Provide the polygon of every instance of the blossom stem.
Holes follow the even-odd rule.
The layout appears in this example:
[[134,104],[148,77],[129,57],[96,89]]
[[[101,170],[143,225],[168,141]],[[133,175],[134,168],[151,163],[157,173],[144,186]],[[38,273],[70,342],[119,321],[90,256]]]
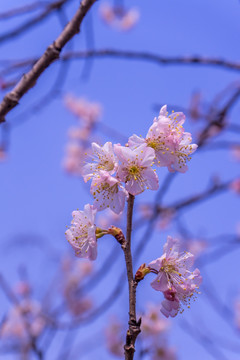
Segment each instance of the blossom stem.
[[128,282],[129,290],[129,323],[128,321],[129,327],[127,333],[126,339],[126,343],[124,347],[125,353],[125,360],[132,360],[134,356],[135,348],[135,342],[137,337],[140,332],[140,321],[137,321],[136,316],[136,293],[137,281],[134,279],[133,274],[132,258],[131,247],[132,220],[134,200],[134,196],[129,193],[127,216],[127,226],[126,241],[122,245],[124,253],[126,265]]

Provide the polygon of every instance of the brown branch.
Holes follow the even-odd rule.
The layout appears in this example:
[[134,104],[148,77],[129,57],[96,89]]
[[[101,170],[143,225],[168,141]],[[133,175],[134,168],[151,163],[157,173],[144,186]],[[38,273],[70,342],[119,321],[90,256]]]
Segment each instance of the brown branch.
[[[220,67],[240,71],[240,63],[216,58],[206,58],[198,56],[185,56],[173,57],[163,56],[156,54],[147,52],[135,51],[131,51],[108,49],[100,49],[98,50],[91,50],[75,52],[76,51],[69,51],[61,56],[61,60],[64,61],[83,59],[90,58],[108,58],[106,57],[119,58],[148,61],[156,63],[160,65],[193,65],[195,64],[209,66],[216,66]],[[16,61],[10,60],[6,60],[7,63],[12,62],[9,67],[4,70],[5,75],[9,71],[14,68],[21,68],[21,66],[31,66],[37,61],[37,57],[24,60]]]
[[127,216],[127,226],[126,241],[122,245],[122,250],[123,248],[125,258],[127,273],[129,292],[129,327],[126,338],[126,343],[124,347],[125,353],[125,360],[132,360],[134,356],[135,348],[135,343],[136,339],[140,332],[140,321],[137,321],[136,316],[136,293],[137,281],[134,280],[133,273],[132,257],[131,248],[132,218],[133,214],[134,196],[129,193]]
[[209,65],[221,67],[234,70],[240,70],[240,63],[238,63],[222,59],[216,58],[212,58],[196,56],[185,56],[173,57],[163,56],[156,54],[147,52],[137,51],[131,51],[108,49],[103,49],[99,50],[92,50],[76,52],[69,52],[63,55],[62,60],[96,57],[102,58],[106,57],[119,58],[124,58],[136,60],[144,60],[156,63],[162,65],[178,65],[182,64],[189,65],[197,64],[202,65]]
[[197,142],[198,143],[198,147],[201,148],[208,140],[208,139],[212,137],[211,132],[212,128],[217,128],[219,133],[224,129],[226,125],[225,122],[226,117],[229,112],[238,100],[239,100],[240,96],[240,87],[238,87],[231,98],[229,100],[222,109],[211,115],[210,113],[210,120],[209,122],[201,132],[199,138]]
[[39,59],[33,67],[28,73],[23,76],[19,82],[12,91],[5,96],[0,106],[0,123],[5,121],[6,114],[16,106],[25,93],[33,87],[40,76],[51,64],[53,62],[59,58],[60,53],[62,49],[71,39],[75,34],[79,33],[81,24],[85,16],[92,6],[97,0],[82,0],[79,8],[72,19],[66,26],[58,38],[48,47],[43,55]]

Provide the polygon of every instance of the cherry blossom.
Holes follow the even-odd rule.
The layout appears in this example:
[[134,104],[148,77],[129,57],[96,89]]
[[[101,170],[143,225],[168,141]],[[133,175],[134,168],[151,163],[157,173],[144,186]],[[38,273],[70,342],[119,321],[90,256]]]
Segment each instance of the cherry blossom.
[[175,316],[180,308],[180,302],[188,306],[191,299],[201,284],[202,278],[198,269],[192,271],[188,270],[193,266],[194,257],[190,252],[179,253],[180,244],[178,240],[174,239],[169,236],[167,242],[164,246],[164,254],[159,258],[153,261],[148,265],[151,271],[157,274],[156,280],[152,281],[151,285],[155,290],[163,292],[165,299],[162,304],[162,312],[167,316]]
[[158,190],[158,178],[155,172],[151,167],[154,159],[154,150],[144,146],[141,146],[133,150],[127,147],[122,146],[118,145],[114,145],[114,149],[118,159],[122,162],[119,166],[117,172],[117,177],[122,181],[126,183],[126,189],[130,194],[135,195],[142,193],[145,189]]
[[107,171],[111,175],[115,172],[118,164],[117,159],[113,151],[112,143],[110,142],[106,142],[102,147],[97,144],[98,143],[93,142],[92,145],[93,162],[92,163],[88,163],[83,167],[82,171],[84,179],[85,183],[86,182],[97,175],[98,175],[99,171],[103,170]]
[[108,207],[117,214],[119,214],[123,211],[125,204],[126,198],[128,197],[128,193],[117,179],[112,176],[106,171],[99,171],[99,175],[93,178],[93,182],[92,182],[90,190],[94,197],[95,201],[93,205],[99,210],[103,210]]
[[66,238],[75,251],[75,256],[83,258],[87,258],[91,260],[95,260],[97,256],[96,227],[94,223],[97,210],[92,207],[92,205],[86,204],[83,211],[76,210],[72,214],[73,218],[71,227],[65,232]]
[[162,167],[166,166],[170,172],[178,171],[183,173],[187,171],[188,167],[185,163],[191,159],[191,154],[197,150],[197,144],[191,144],[192,140],[191,133],[185,132],[182,126],[185,120],[185,115],[181,112],[175,112],[168,116],[168,114],[166,105],[161,108],[158,118],[155,118],[152,125],[149,130],[145,139],[136,135],[130,136],[128,143],[130,148],[134,149],[142,145],[153,148],[155,152],[155,159],[154,161],[156,165]]

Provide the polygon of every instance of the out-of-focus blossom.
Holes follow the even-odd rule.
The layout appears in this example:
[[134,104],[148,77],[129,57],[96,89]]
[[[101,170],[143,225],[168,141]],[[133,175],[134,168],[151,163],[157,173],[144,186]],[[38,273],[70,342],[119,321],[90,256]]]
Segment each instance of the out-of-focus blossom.
[[138,211],[143,218],[146,219],[150,219],[153,215],[153,207],[151,205],[145,204],[139,204],[138,209]]
[[151,304],[147,304],[147,310],[144,315],[142,315],[141,327],[142,331],[142,336],[145,337],[149,338],[154,337],[158,337],[168,330],[170,325],[168,321],[161,316],[159,310],[159,306]]
[[144,145],[153,149],[155,153],[155,164],[161,167],[166,166],[170,172],[178,171],[182,173],[187,172],[188,167],[185,163],[191,159],[191,154],[197,150],[197,144],[191,144],[192,140],[191,134],[184,131],[183,124],[185,121],[185,115],[181,112],[176,113],[174,112],[168,116],[167,107],[166,105],[161,108],[158,118],[155,118],[153,123],[149,130],[145,139],[136,135],[130,136],[128,144],[131,149],[135,149],[140,146]]
[[162,210],[161,215],[158,220],[156,226],[161,230],[166,230],[170,225],[174,217],[175,213],[175,211],[170,209],[167,209],[163,211]]
[[71,95],[67,95],[65,99],[65,103],[68,108],[73,114],[77,116],[78,120],[78,126],[71,127],[68,132],[68,136],[70,141],[66,147],[66,151],[63,162],[63,166],[66,171],[71,174],[78,176],[82,175],[82,169],[86,159],[86,152],[91,156],[92,151],[89,147],[92,140],[92,134],[94,130],[96,122],[98,121],[101,114],[101,108],[100,104],[96,103],[92,103],[82,98],[76,98]]
[[128,196],[128,193],[117,179],[112,176],[106,171],[99,171],[99,174],[93,178],[93,181],[91,185],[91,192],[95,200],[93,205],[99,210],[103,210],[108,207],[117,214],[121,214],[125,206],[125,202]]
[[131,29],[135,26],[139,19],[140,15],[139,11],[138,10],[134,8],[127,10],[126,11],[123,7],[115,6],[115,7],[110,5],[106,3],[104,3],[100,8],[100,14],[103,20],[106,24],[111,26],[116,29],[126,31]]
[[176,353],[175,349],[164,346],[157,346],[153,349],[154,351],[152,355],[152,360],[177,360]]
[[196,258],[202,254],[204,252],[205,252],[208,246],[207,242],[203,240],[192,239],[194,240],[190,240],[185,243],[187,248],[190,253],[192,253],[195,257]]
[[5,161],[7,157],[7,156],[6,152],[3,147],[0,147],[0,162],[3,161]]
[[106,171],[111,175],[116,171],[117,167],[118,164],[117,159],[113,151],[112,143],[110,142],[106,142],[102,147],[97,144],[94,141],[92,144],[92,150],[93,158],[94,162],[90,163],[87,163],[83,168],[82,175],[83,173],[84,181],[86,182],[97,175],[98,175],[99,171],[102,170]]
[[235,302],[234,307],[235,313],[234,311],[235,317],[235,323],[238,329],[240,330],[240,299],[237,299]]
[[196,121],[197,120],[201,117],[201,106],[202,94],[199,92],[194,92],[191,97],[190,102],[189,111],[191,119]]
[[98,218],[98,226],[105,229],[109,228],[112,224],[115,224],[115,226],[119,227],[122,219],[122,214],[117,214],[113,212],[109,209],[109,211],[103,213],[105,214],[103,216],[102,213],[99,213]]
[[68,241],[75,251],[75,256],[83,258],[87,258],[91,260],[95,260],[97,256],[96,227],[94,223],[97,210],[93,208],[94,207],[88,204],[84,206],[84,211],[77,210],[72,213],[73,218],[71,227],[67,230],[65,234]]
[[30,295],[32,290],[30,284],[26,281],[21,281],[17,283],[14,288],[14,292],[18,295],[25,297],[26,297]]
[[230,188],[231,190],[238,194],[240,194],[240,178],[237,179],[232,182],[231,181]]
[[123,358],[124,354],[124,328],[123,326],[118,319],[114,318],[112,318],[109,322],[108,326],[105,330],[106,341],[106,345],[109,351],[114,355]]
[[81,292],[81,285],[84,280],[92,273],[93,269],[92,263],[85,261],[80,262],[74,261],[69,257],[64,259],[62,263],[63,277],[61,284],[62,290],[66,305],[67,305],[69,310],[73,315],[78,316],[84,313],[92,308],[93,304],[92,300],[87,296]]
[[151,149],[144,146],[138,148],[133,150],[127,147],[122,146],[118,145],[114,145],[114,149],[117,156],[121,163],[118,168],[117,173],[117,177],[122,181],[126,183],[126,189],[130,194],[135,195],[142,193],[146,189],[157,190],[159,185],[158,184],[158,178],[155,172],[151,167],[153,163],[154,157],[154,151]]
[[180,308],[180,302],[188,306],[191,299],[197,291],[202,280],[199,270],[189,271],[193,264],[194,256],[188,252],[180,253],[179,250],[180,244],[178,240],[174,239],[169,236],[167,242],[164,246],[164,254],[159,258],[153,261],[148,265],[152,272],[157,274],[156,280],[152,281],[151,285],[155,290],[163,292],[165,299],[162,303],[162,313],[166,316],[175,316],[178,312]]
[[41,312],[41,308],[40,304],[34,301],[28,299],[23,301],[19,304],[14,306],[10,311],[1,327],[0,332],[0,336],[5,339],[9,339],[15,341],[19,341],[26,344],[30,342],[32,338],[37,338],[42,332],[46,324],[46,322]]
[[65,104],[68,109],[76,116],[87,122],[92,123],[96,122],[99,118],[101,114],[102,111],[101,106],[99,103],[90,102],[83,98],[77,98],[72,95],[67,95],[64,100],[65,100]]
[[240,161],[240,146],[234,146],[231,148],[231,152],[233,157],[236,161]]
[[66,171],[72,174],[76,175],[81,176],[82,172],[83,165],[84,165],[86,149],[80,144],[72,142],[67,145],[66,150],[66,154],[63,163],[63,165]]

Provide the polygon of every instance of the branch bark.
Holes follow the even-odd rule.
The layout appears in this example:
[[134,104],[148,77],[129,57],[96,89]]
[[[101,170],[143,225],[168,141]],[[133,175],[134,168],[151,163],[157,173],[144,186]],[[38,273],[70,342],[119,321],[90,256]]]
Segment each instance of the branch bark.
[[66,26],[62,32],[56,40],[48,47],[43,55],[39,59],[33,67],[28,73],[23,76],[19,82],[12,91],[5,96],[0,106],[0,123],[5,121],[5,117],[8,113],[11,110],[18,105],[20,99],[35,85],[37,80],[40,76],[53,62],[59,58],[62,49],[72,38],[75,34],[79,33],[81,24],[85,16],[92,6],[97,0],[82,0],[79,8],[72,19]]
[[122,250],[123,248],[125,258],[127,273],[129,292],[129,328],[127,332],[126,339],[126,343],[124,347],[125,353],[125,360],[132,360],[134,356],[135,348],[135,342],[137,337],[141,331],[140,328],[140,321],[141,320],[137,321],[136,316],[136,295],[137,281],[134,280],[133,273],[132,257],[131,248],[132,218],[133,214],[134,196],[129,193],[127,216],[127,226],[126,241],[122,245]]

